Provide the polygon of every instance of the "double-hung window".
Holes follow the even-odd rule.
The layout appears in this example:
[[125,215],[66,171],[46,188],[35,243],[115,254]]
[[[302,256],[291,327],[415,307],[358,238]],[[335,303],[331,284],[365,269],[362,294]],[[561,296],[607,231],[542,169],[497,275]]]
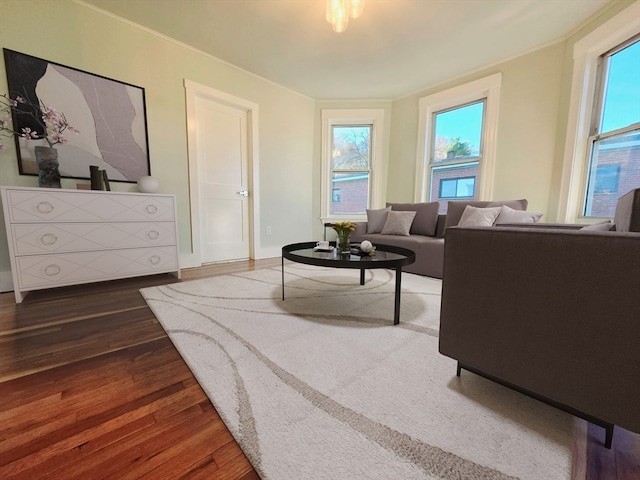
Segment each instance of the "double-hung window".
[[598,62],[594,104],[587,150],[589,158],[586,192],[583,213],[584,217],[612,217],[619,197],[640,185],[640,34],[600,56]]
[[323,161],[322,184],[322,216],[325,221],[355,220],[366,218],[366,210],[374,205],[379,196],[380,187],[376,170],[380,160],[384,112],[378,109],[336,110],[322,110],[323,126],[323,146],[322,151]]
[[501,82],[501,75],[497,74],[425,97],[420,99],[418,154],[416,169],[415,202],[440,202],[440,213],[446,212],[448,201],[467,199],[491,199],[493,180],[493,168],[495,164],[497,120]]
[[640,80],[638,53],[640,37],[640,5],[636,1],[576,42],[573,48],[573,71],[562,176],[558,200],[558,222],[577,223],[583,218],[612,217],[617,199],[633,188],[640,186],[638,175],[639,161],[637,155],[640,148],[639,121],[640,101],[638,100]]
[[433,113],[433,123],[429,168],[429,195],[430,201],[440,201],[444,203],[449,200],[456,199],[472,199],[477,198],[477,191],[476,186],[478,175],[479,165],[482,158],[482,140],[484,109],[486,98],[472,103]]

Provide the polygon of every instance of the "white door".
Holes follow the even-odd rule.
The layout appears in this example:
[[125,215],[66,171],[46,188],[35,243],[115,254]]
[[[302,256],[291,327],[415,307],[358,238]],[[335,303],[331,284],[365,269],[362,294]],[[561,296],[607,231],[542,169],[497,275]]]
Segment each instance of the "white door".
[[247,111],[240,107],[228,106],[214,98],[203,96],[195,96],[195,138],[196,146],[200,220],[201,262],[208,263],[249,258],[250,251],[249,212],[248,152]]

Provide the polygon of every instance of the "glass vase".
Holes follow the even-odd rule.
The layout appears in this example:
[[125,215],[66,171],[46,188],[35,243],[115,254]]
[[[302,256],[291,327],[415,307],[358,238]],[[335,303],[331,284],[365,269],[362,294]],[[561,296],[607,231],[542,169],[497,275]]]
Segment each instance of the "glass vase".
[[352,232],[348,231],[337,231],[337,238],[336,247],[339,254],[346,254],[350,253],[350,233]]

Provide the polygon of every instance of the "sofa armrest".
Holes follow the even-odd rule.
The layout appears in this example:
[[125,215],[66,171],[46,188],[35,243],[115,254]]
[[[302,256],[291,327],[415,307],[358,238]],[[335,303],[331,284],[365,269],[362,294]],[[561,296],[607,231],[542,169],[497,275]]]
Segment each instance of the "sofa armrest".
[[635,432],[640,432],[640,384],[629,379],[640,379],[640,359],[637,354],[640,335],[640,297],[637,293],[638,277],[640,273],[640,233],[582,231],[533,228],[453,227],[446,232],[440,327],[440,352],[476,369],[580,411]]
[[366,222],[353,222],[356,228],[355,229],[352,233],[351,236],[352,241],[356,242],[357,241],[361,241],[363,236],[367,233],[367,227],[368,223]]

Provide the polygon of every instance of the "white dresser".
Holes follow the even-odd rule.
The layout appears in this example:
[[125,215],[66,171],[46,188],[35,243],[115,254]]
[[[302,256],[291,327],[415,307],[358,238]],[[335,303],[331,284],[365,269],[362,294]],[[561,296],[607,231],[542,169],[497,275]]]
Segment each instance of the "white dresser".
[[16,302],[21,303],[27,291],[152,274],[172,272],[180,279],[175,196],[168,195],[2,186],[1,190]]

